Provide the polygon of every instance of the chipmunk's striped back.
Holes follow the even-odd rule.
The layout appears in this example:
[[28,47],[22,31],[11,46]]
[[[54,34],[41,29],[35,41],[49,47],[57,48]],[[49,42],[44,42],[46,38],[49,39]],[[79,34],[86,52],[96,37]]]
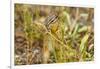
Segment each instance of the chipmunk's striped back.
[[51,23],[52,24],[56,22],[58,18],[58,16],[53,14],[54,15],[50,15],[45,19],[44,23],[47,28],[48,30]]

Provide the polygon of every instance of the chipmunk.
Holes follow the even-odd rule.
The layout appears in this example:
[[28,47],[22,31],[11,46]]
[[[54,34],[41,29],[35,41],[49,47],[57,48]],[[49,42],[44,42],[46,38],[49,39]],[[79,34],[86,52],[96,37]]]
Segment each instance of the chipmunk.
[[58,15],[52,14],[51,14],[45,19],[44,24],[49,32],[51,29],[51,32],[56,32],[58,28],[58,23],[57,25],[58,21],[57,23],[58,17]]
[[[53,15],[51,14],[45,19],[44,24],[46,27],[48,31],[48,32],[55,33],[58,29],[58,24],[57,19],[58,21],[58,16],[54,14]],[[49,43],[49,39],[50,39],[48,34],[45,34],[43,41],[44,41],[43,46],[43,63],[48,63],[49,62],[50,54],[51,51],[48,44]]]

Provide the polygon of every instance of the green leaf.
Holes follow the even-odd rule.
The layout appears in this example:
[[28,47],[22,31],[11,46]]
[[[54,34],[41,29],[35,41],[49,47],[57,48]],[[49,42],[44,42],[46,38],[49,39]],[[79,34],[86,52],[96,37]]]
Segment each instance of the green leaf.
[[73,34],[74,37],[77,32],[79,27],[79,26],[80,25],[76,24]]
[[80,52],[82,53],[85,47],[85,45],[89,37],[89,34],[86,34],[81,41],[80,48]]
[[86,30],[88,29],[87,26],[85,26],[81,28],[77,31],[80,32],[88,31]]

